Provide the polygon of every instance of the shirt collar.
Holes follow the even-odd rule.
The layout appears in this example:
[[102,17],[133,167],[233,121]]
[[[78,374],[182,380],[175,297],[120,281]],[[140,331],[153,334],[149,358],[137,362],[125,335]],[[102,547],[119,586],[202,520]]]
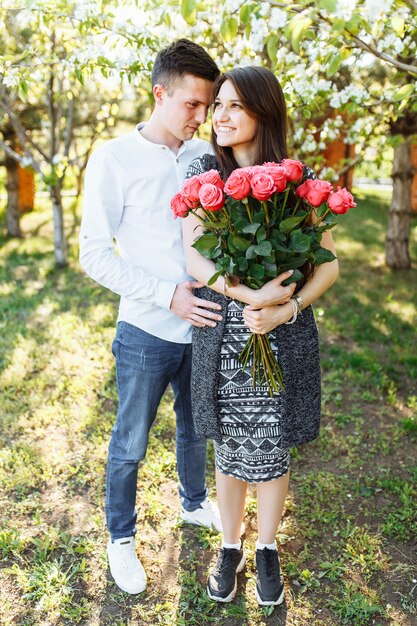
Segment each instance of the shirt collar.
[[[138,123],[134,131],[133,131],[135,136],[142,144],[151,149],[151,148],[164,151],[169,150],[172,152],[169,147],[168,147],[163,144],[158,144],[150,141],[143,136],[140,131],[147,125],[144,123]],[[178,157],[186,151],[189,145],[192,140],[188,140],[183,142],[179,149],[178,153],[175,155]]]

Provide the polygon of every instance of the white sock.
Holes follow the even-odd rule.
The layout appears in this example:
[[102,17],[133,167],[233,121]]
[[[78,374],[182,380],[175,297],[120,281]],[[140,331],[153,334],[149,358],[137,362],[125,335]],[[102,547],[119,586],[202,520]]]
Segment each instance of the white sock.
[[228,543],[223,540],[222,543],[222,548],[231,549],[241,549],[241,542],[235,544],[229,543]]
[[277,550],[276,543],[274,542],[270,544],[264,544],[259,541],[259,538],[256,543],[256,550],[262,550],[265,548],[269,549],[270,550]]

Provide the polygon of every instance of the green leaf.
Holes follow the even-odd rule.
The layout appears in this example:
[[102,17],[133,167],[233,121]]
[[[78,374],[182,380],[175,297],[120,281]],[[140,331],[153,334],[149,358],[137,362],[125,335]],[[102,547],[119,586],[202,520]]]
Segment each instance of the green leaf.
[[328,211],[328,207],[326,203],[322,203],[317,209],[316,207],[316,211],[315,211],[318,218],[320,218]]
[[194,243],[193,245],[195,246],[198,244],[199,249],[209,249],[215,247],[218,243],[218,237],[212,234],[206,234],[208,235],[203,235],[198,238]]
[[288,233],[290,232],[297,226],[302,222],[305,217],[305,215],[301,216],[296,216],[290,217],[282,221],[279,226],[279,230],[283,233]]
[[265,240],[260,243],[254,247],[255,249],[256,254],[260,256],[268,256],[271,254],[272,250],[272,246],[270,242]]
[[254,263],[249,268],[249,276],[250,276],[256,279],[260,279],[264,277],[265,275],[265,269],[262,265]]
[[[283,287],[293,283],[298,281],[304,278],[304,276],[300,270],[296,269],[295,268],[293,274],[289,278],[282,282]],[[283,269],[278,273],[282,273]],[[288,268],[291,269],[293,268]]]
[[270,59],[273,63],[277,63],[277,51],[279,39],[277,35],[273,34],[268,37],[267,42],[267,53]]
[[211,234],[207,235],[203,235],[196,240],[192,245],[201,255],[207,258],[214,258],[213,254],[215,249],[218,245],[218,238],[214,235]]
[[335,74],[338,70],[340,66],[341,62],[341,56],[339,52],[337,52],[337,53],[331,56],[328,66],[326,68],[326,73],[327,77],[330,77]]
[[266,239],[266,230],[264,226],[261,226],[257,232],[256,235],[256,239],[258,243],[260,243]]
[[260,226],[260,223],[256,222],[252,222],[250,223],[249,223],[239,230],[241,230],[241,232],[255,235]]
[[224,40],[229,42],[234,40],[238,32],[238,20],[234,17],[228,18],[224,16],[220,27],[220,31],[222,35]]
[[244,257],[239,257],[238,260],[238,269],[243,272],[247,272],[246,271],[248,268],[248,260]]
[[393,96],[393,100],[395,101],[399,101],[407,98],[415,91],[416,87],[414,83],[412,84],[408,84],[404,85],[395,92]]
[[322,8],[326,10],[326,11],[330,13],[334,13],[335,12],[337,7],[337,3],[336,0],[320,0],[319,4],[320,8]]
[[303,253],[308,251],[310,249],[311,241],[310,237],[306,234],[300,231],[296,231],[291,233],[289,245],[292,252]]
[[303,36],[312,23],[311,19],[301,14],[299,14],[293,18],[289,24],[288,30],[291,40],[291,44],[295,52],[299,54],[300,48],[300,42]]
[[276,277],[277,275],[277,267],[276,263],[264,263],[265,271],[266,271],[266,275],[272,278]]
[[254,245],[250,245],[246,252],[246,259],[250,260],[256,258],[257,254],[255,250],[256,246]]
[[314,255],[316,264],[320,265],[324,263],[333,261],[336,257],[331,251],[325,248],[319,248],[319,249],[315,251]]
[[245,238],[238,235],[234,235],[233,237],[232,235],[232,242],[235,247],[237,250],[246,252],[250,244]]
[[184,19],[188,24],[192,25],[196,25],[196,16],[197,0],[181,0],[181,14]]
[[311,111],[308,109],[304,107],[302,111],[303,117],[306,119],[310,119],[312,115]]
[[252,221],[255,222],[262,224],[263,223],[265,218],[264,211],[262,210],[255,212],[252,217]]
[[219,277],[221,274],[222,276],[222,272],[221,270],[217,272],[209,279],[209,280],[207,284],[209,286],[215,283]]
[[76,68],[74,71],[76,78],[83,86],[84,84],[84,76],[81,70]]
[[252,12],[253,12],[253,6],[246,4],[240,8],[239,18],[240,16],[240,21],[245,25],[250,25]]

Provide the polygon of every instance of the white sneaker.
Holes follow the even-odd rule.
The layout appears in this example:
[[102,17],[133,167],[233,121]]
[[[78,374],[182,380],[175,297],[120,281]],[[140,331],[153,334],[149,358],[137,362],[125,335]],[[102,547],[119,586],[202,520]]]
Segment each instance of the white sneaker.
[[184,509],[182,509],[181,518],[184,522],[210,528],[219,532],[222,532],[222,525],[219,510],[216,504],[206,498],[204,501],[200,503],[199,508],[191,512]]
[[110,571],[118,587],[122,590],[130,594],[137,594],[143,592],[146,587],[146,574],[142,565],[135,551],[135,541],[133,536],[122,538],[116,540],[112,543],[110,538],[107,547],[107,552],[109,561]]
[[[189,512],[182,508],[181,518],[184,522],[201,526],[205,526],[221,533],[223,529],[218,506],[213,502],[206,498],[195,511]],[[246,530],[244,522],[242,522],[240,533],[242,537],[244,535]]]

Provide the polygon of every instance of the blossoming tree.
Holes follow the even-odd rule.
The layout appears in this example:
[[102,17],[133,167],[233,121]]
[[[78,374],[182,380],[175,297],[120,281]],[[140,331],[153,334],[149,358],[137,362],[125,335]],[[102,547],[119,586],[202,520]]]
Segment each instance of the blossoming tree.
[[[395,148],[393,175],[394,189],[387,235],[387,262],[392,267],[408,267],[410,263],[408,252],[410,184],[413,173],[408,158],[412,137],[416,133],[417,5],[414,1],[388,0],[301,0],[294,2],[234,0],[143,0],[139,6],[127,0],[86,0],[82,2],[27,0],[24,13],[40,36],[14,60],[4,54],[0,72],[7,89],[18,89],[22,97],[30,97],[33,84],[33,69],[53,68],[67,80],[74,78],[86,84],[97,68],[106,75],[128,76],[129,80],[141,82],[148,73],[155,51],[176,37],[186,36],[205,46],[223,69],[239,64],[264,63],[279,76],[285,92],[292,122],[292,138],[294,156],[317,168],[321,162],[320,154],[328,143],[342,135],[345,142],[356,146],[356,155],[352,162],[342,165],[346,168],[371,155],[378,163],[387,145]],[[66,44],[65,55],[60,58],[49,44],[41,44],[41,35],[45,30],[63,33]],[[5,0],[0,11],[0,19],[16,9],[15,2]],[[51,163],[58,150],[49,150],[49,162],[38,154],[38,162]],[[320,175],[336,178],[337,173],[326,167]],[[26,157],[33,159],[33,147],[26,141]]]
[[[21,9],[14,3],[5,2],[0,9],[1,34],[0,39],[1,62],[0,69],[0,111],[3,116],[3,128],[10,128],[21,149],[16,150],[16,141],[9,141],[10,134],[1,133],[0,144],[8,158],[34,170],[48,191],[53,209],[55,258],[57,266],[65,266],[67,258],[62,199],[62,188],[69,164],[77,172],[82,173],[93,142],[101,132],[113,122],[117,104],[121,97],[120,80],[109,80],[111,71],[118,75],[126,71],[136,72],[138,67],[146,68],[150,40],[145,43],[142,59],[134,54],[133,39],[128,38],[132,49],[130,55],[118,53],[118,63],[109,60],[112,47],[126,48],[120,45],[120,38],[124,42],[129,35],[117,35],[118,25],[113,23],[111,28],[105,22],[105,14],[100,24],[80,3],[63,1],[58,3],[44,2],[29,2]],[[28,111],[34,112],[37,121],[35,125],[28,124]],[[144,40],[137,35],[134,39],[135,46],[140,48]],[[129,67],[130,59],[134,67]]]

